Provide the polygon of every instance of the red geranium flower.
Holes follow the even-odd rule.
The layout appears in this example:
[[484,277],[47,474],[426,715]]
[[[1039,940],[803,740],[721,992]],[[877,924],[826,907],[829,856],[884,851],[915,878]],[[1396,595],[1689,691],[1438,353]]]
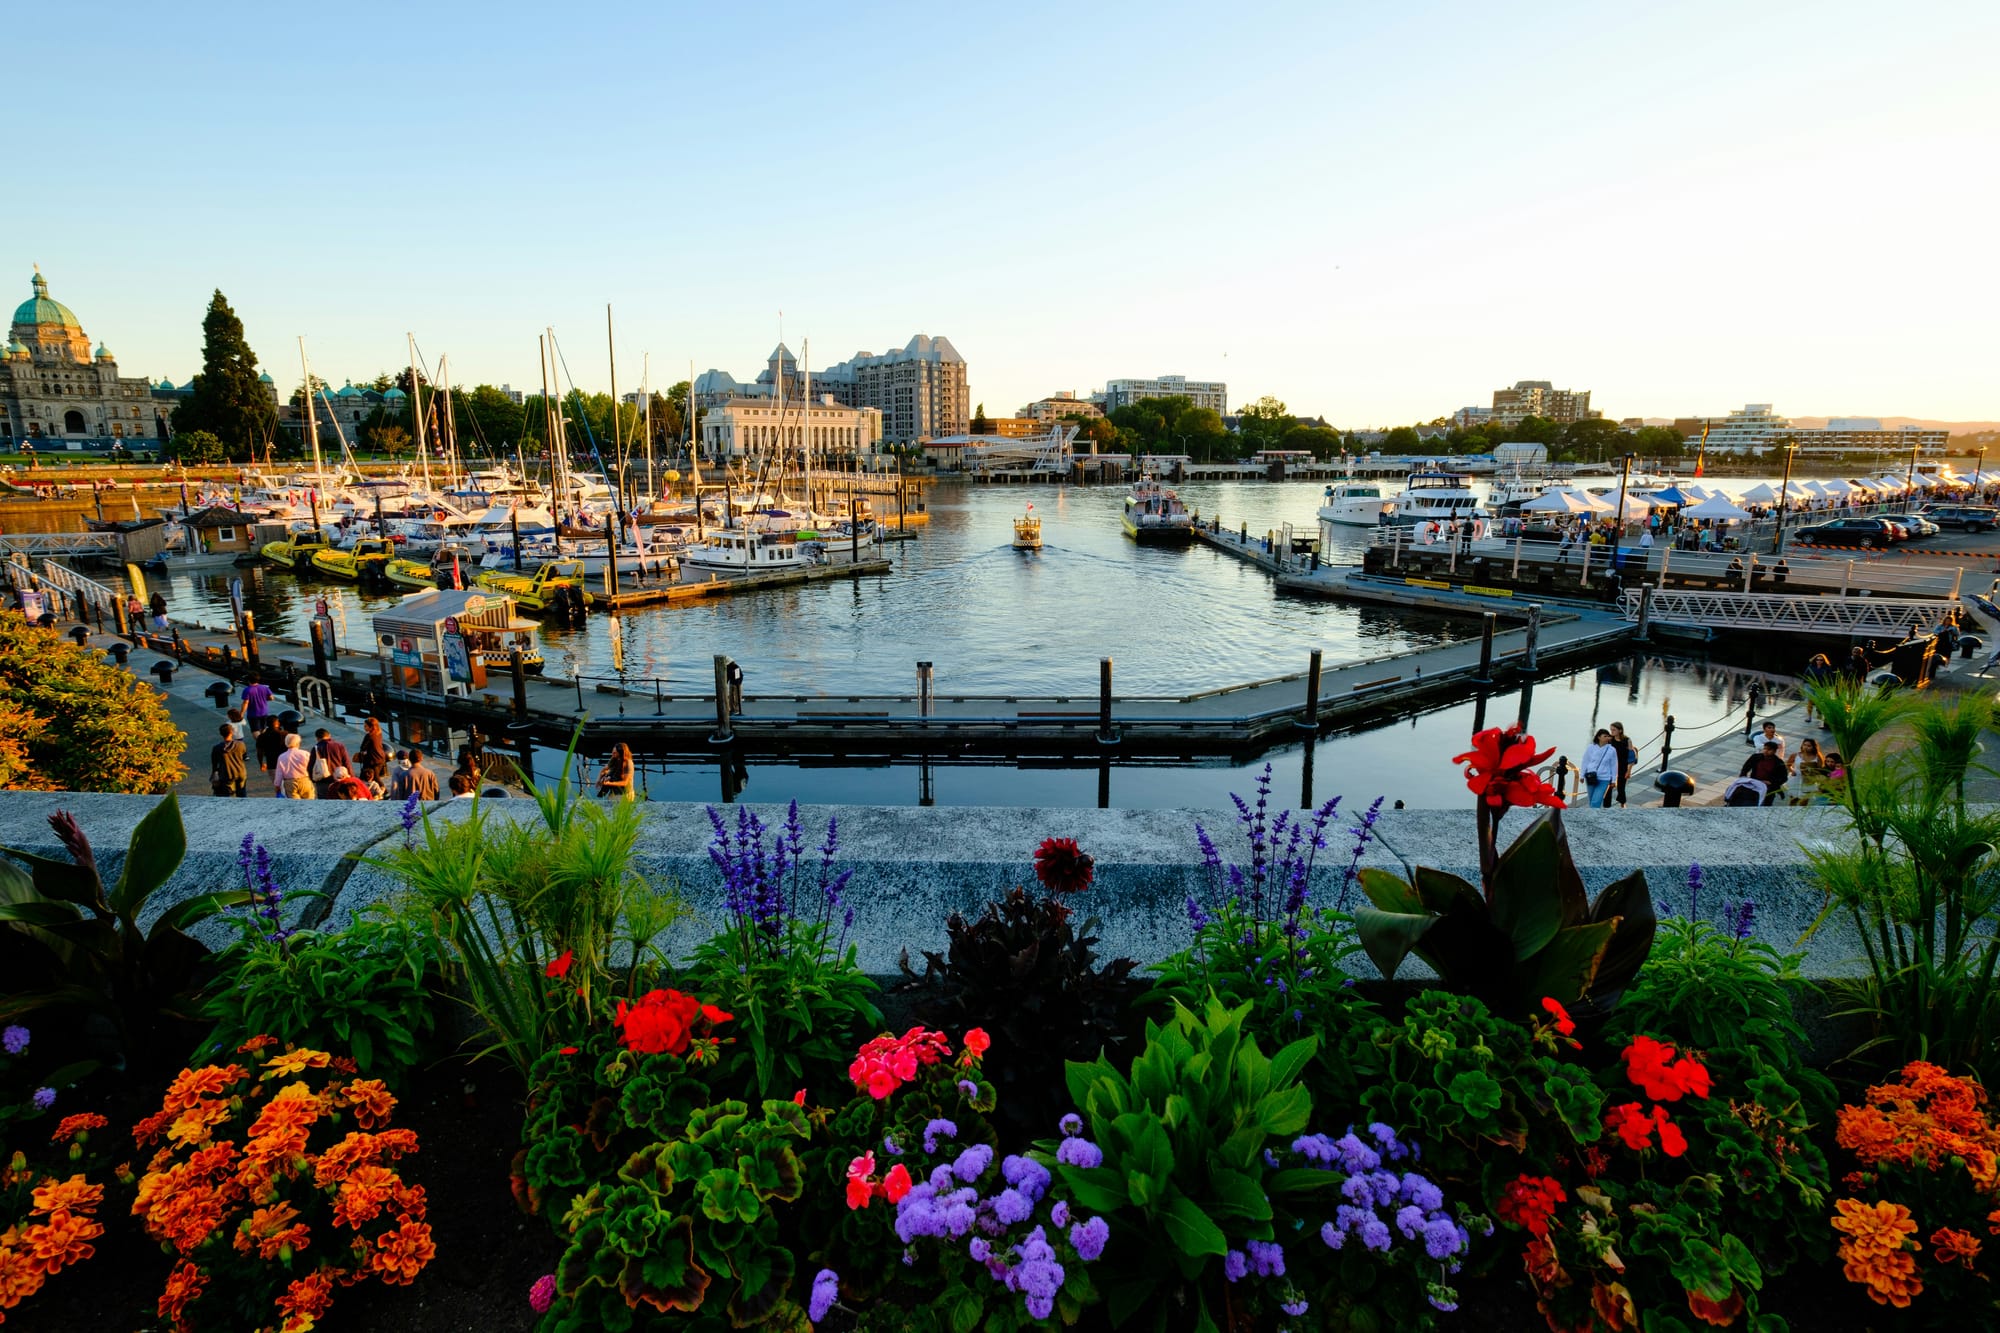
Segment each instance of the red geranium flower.
[[859,1157],[852,1159],[847,1170],[846,1189],[847,1203],[851,1211],[866,1208],[882,1186],[872,1179],[876,1164],[874,1154],[872,1150]]
[[1466,780],[1469,791],[1493,808],[1547,806],[1565,809],[1565,804],[1550,785],[1531,770],[1554,753],[1553,747],[1537,754],[1533,737],[1522,732],[1518,724],[1502,729],[1494,728],[1477,733],[1472,739],[1473,749],[1454,758],[1453,762],[1467,764]]
[[1093,880],[1093,858],[1082,852],[1074,838],[1049,838],[1043,839],[1034,856],[1035,872],[1038,879],[1050,893],[1058,895],[1087,890]]
[[1560,1002],[1550,997],[1544,997],[1541,1002],[1541,1007],[1552,1016],[1555,1031],[1561,1036],[1569,1036],[1575,1031],[1576,1025]]
[[711,1025],[732,1020],[732,1015],[676,990],[653,990],[632,1005],[619,1000],[615,1020],[627,1049],[642,1054],[669,1053],[679,1055],[686,1052],[697,1021]]
[[983,1028],[968,1029],[963,1038],[963,1055],[960,1063],[969,1065],[982,1057],[991,1046],[991,1038]]
[[545,968],[545,976],[558,979],[566,977],[572,966],[574,957],[574,949],[566,951],[557,958],[551,961]]
[[806,1100],[807,1096],[806,1089],[802,1088],[796,1091],[792,1099],[795,1104],[802,1107],[806,1105]]
[[910,1190],[913,1184],[910,1173],[903,1164],[898,1163],[885,1174],[881,1188],[884,1196],[890,1204],[897,1204]]
[[1636,1036],[1622,1054],[1630,1081],[1657,1102],[1672,1102],[1688,1094],[1705,1099],[1711,1090],[1711,1077],[1705,1067],[1691,1057],[1683,1055],[1678,1058],[1674,1047],[1645,1036]]
[[1565,1201],[1567,1195],[1558,1181],[1545,1177],[1537,1178],[1522,1175],[1508,1185],[1495,1209],[1502,1220],[1521,1227],[1535,1237],[1546,1237],[1550,1218],[1558,1205]]

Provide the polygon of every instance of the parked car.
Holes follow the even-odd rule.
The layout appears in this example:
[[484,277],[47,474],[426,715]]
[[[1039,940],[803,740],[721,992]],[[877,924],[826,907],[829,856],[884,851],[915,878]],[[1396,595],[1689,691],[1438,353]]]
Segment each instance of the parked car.
[[1944,529],[1956,529],[1974,533],[1991,531],[2000,526],[2000,510],[1991,507],[1967,505],[1926,506],[1922,515]]
[[1919,513],[1893,513],[1881,516],[1885,521],[1906,529],[1913,538],[1926,538],[1938,535],[1941,530],[1940,525]]
[[1795,543],[1830,546],[1867,547],[1886,548],[1899,539],[1898,530],[1886,520],[1875,518],[1845,518],[1800,529],[1790,538]]

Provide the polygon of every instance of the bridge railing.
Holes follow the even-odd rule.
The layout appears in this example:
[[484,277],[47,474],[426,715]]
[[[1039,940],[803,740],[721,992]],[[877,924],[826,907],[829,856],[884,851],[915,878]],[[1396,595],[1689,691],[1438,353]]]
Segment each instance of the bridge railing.
[[[1959,607],[1957,601],[1946,599],[1891,598],[1651,589],[1647,614],[1653,622],[1712,628],[1824,633],[1836,635],[1906,633],[1934,628]],[[1641,590],[1626,589],[1620,596],[1620,609],[1629,622],[1640,618]]]

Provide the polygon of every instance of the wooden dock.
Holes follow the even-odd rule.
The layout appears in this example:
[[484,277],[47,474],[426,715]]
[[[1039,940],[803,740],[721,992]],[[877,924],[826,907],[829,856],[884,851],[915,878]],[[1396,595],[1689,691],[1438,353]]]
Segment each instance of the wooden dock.
[[705,581],[654,585],[613,594],[593,593],[593,603],[611,611],[621,611],[655,605],[672,605],[690,601],[731,596],[758,591],[834,580],[886,575],[892,571],[892,561],[880,558],[739,576],[714,575]]

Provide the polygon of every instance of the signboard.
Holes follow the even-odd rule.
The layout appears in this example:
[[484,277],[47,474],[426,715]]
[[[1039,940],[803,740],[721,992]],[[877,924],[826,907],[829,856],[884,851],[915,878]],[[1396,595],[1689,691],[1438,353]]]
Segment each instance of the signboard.
[[31,623],[37,621],[45,612],[44,594],[40,591],[33,589],[23,589],[19,594],[22,612],[25,618]]
[[244,617],[243,584],[240,577],[231,578],[229,590],[232,613],[232,623],[240,630]]
[[1407,586],[1420,587],[1441,590],[1449,590],[1451,586],[1448,582],[1415,578],[1404,578],[1404,582]]
[[323,614],[316,615],[315,619],[320,628],[321,642],[330,658],[338,653],[338,644],[335,634],[335,623],[331,615]]
[[392,664],[399,666],[418,667],[423,666],[423,659],[415,639],[406,635],[397,637],[391,653]]
[[1514,594],[1512,589],[1500,589],[1467,584],[1462,587],[1463,592],[1474,595],[1505,598],[1512,598]]
[[467,684],[473,683],[473,673],[471,660],[464,635],[447,630],[441,638],[441,655],[447,677],[452,680]]

